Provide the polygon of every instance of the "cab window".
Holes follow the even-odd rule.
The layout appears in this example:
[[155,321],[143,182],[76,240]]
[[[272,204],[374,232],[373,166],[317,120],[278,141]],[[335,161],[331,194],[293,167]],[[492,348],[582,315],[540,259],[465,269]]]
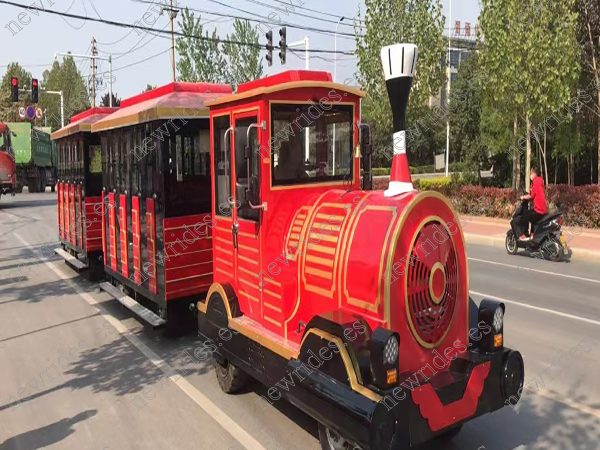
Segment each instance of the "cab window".
[[271,128],[272,132],[271,145],[272,185],[289,185],[315,183],[342,180],[352,181],[353,131],[353,107],[349,105],[325,105],[313,104],[297,105],[273,104],[271,108]]

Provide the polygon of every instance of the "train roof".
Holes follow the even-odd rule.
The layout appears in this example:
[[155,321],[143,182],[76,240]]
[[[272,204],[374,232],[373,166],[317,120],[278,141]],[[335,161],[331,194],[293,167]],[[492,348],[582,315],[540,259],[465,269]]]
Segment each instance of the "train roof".
[[109,107],[94,107],[96,108],[91,108],[71,117],[69,124],[51,134],[52,140],[60,139],[81,132],[91,132],[91,128],[92,124],[113,113],[119,109],[116,107],[111,108]]
[[228,94],[232,92],[231,86],[222,84],[202,83],[174,82],[121,101],[120,109],[114,113],[93,124],[92,131],[96,132],[131,126],[156,120],[183,118],[207,118],[209,114],[207,103],[210,101]]
[[331,89],[342,92],[346,92],[361,97],[365,97],[365,92],[356,87],[334,82],[330,73],[322,71],[298,70],[290,70],[278,74],[241,84],[235,94],[223,96],[207,103],[209,107],[217,106],[248,99],[259,96],[289,90],[304,88],[320,88]]

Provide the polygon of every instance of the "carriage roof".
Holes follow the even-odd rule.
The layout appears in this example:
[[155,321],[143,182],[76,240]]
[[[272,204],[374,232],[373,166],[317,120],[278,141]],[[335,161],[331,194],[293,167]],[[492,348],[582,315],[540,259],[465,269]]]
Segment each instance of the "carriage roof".
[[356,87],[334,82],[330,73],[322,71],[300,70],[290,70],[239,85],[237,92],[234,94],[222,96],[206,103],[210,107],[224,105],[268,94],[273,94],[279,92],[305,88],[310,88],[314,89],[319,88],[334,90],[351,94],[361,97],[365,97],[365,92]]
[[51,134],[51,139],[56,140],[82,132],[91,132],[91,125],[110,114],[114,113],[119,108],[113,107],[95,107],[84,111],[72,117],[69,124]]
[[190,119],[208,117],[207,101],[232,93],[231,86],[222,84],[175,82],[140,94],[122,101],[118,111],[93,124],[92,131],[97,132],[126,127],[158,120],[163,120],[183,118]]

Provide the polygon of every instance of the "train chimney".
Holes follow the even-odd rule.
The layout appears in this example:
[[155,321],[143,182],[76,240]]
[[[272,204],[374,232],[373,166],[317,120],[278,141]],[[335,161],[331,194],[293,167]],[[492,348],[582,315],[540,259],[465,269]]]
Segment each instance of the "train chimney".
[[413,44],[396,44],[382,48],[381,56],[389,99],[392,108],[394,133],[393,138],[393,155],[389,186],[384,195],[387,197],[391,197],[414,190],[411,177],[406,151],[406,112],[408,104],[409,96],[416,67],[418,52],[417,46]]

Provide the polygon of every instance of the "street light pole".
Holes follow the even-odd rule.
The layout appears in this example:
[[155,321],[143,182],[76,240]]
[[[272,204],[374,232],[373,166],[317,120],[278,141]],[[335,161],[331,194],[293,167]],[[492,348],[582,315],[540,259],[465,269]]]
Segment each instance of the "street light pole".
[[[447,106],[446,110],[447,120],[446,140],[445,171],[445,176],[448,177],[449,175],[449,164],[450,142],[450,113],[449,109],[450,101],[451,79],[451,34],[452,27],[451,23],[452,13],[452,0],[449,0],[449,11],[448,34],[448,62],[447,85],[447,97],[446,102]],[[435,166],[435,160],[434,163]]]
[[345,16],[342,16],[339,20],[336,26],[336,28],[334,36],[334,74],[333,79],[334,83],[336,81],[337,69],[337,38],[338,28],[341,22],[345,20]]
[[170,7],[161,7],[161,13],[166,10],[169,14],[170,21],[171,41],[171,55],[172,75],[172,79],[174,83],[176,80],[175,52],[174,27],[174,20],[180,10],[173,8],[173,0],[170,0]]

